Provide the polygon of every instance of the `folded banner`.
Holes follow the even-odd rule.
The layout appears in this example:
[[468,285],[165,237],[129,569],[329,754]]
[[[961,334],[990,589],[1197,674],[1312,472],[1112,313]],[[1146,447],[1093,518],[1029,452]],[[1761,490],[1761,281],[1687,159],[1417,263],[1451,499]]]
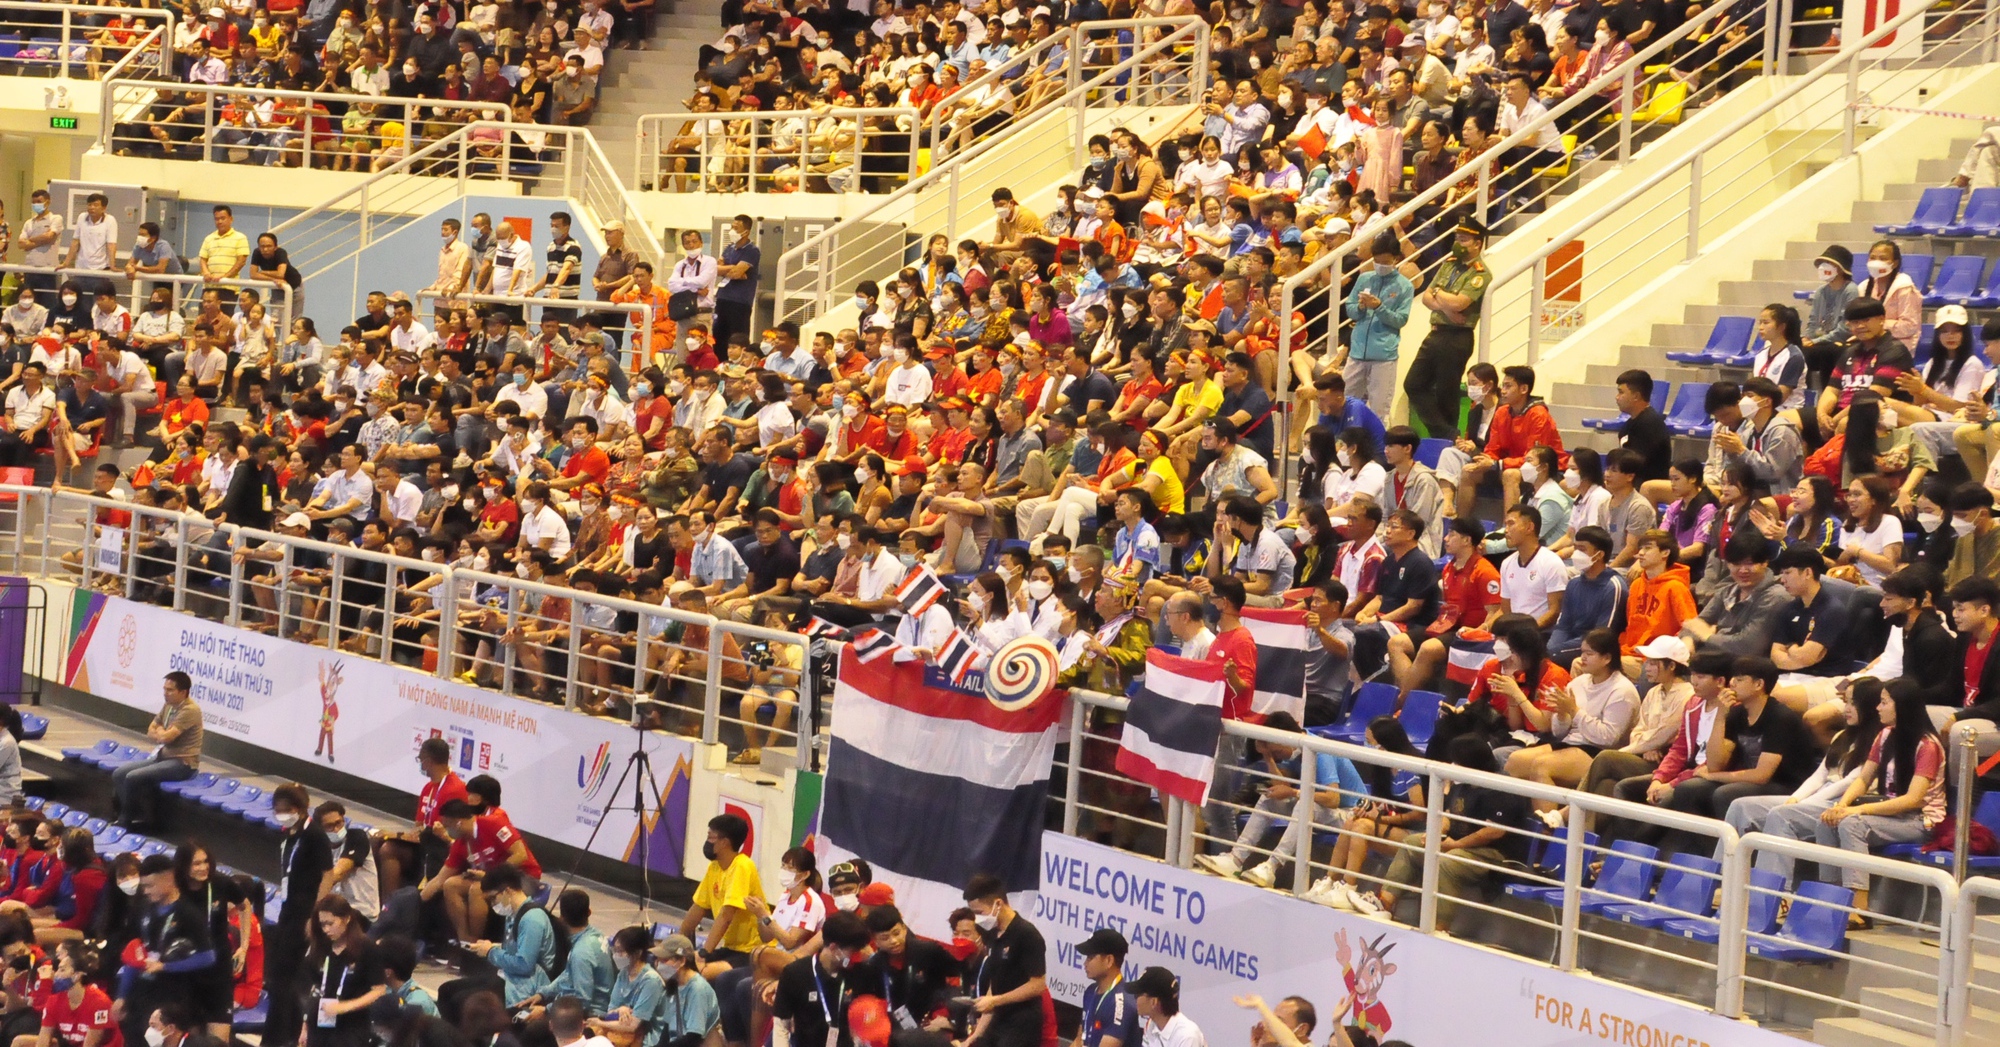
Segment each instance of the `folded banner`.
[[916,662],[866,661],[852,647],[841,652],[819,824],[828,863],[856,856],[871,863],[877,880],[889,882],[912,927],[945,927],[950,912],[962,904],[960,891],[974,873],[992,872],[1013,890],[1032,890],[1038,881],[1045,806],[1063,699],[1056,690],[1017,710],[1002,710],[985,697],[983,679],[968,679],[966,687],[953,686],[942,670]]
[[1186,659],[1153,649],[1147,653],[1147,668],[1141,688],[1131,699],[1115,764],[1117,770],[1160,791],[1197,805],[1203,803],[1213,775],[1214,758],[1222,727],[1224,669],[1220,663]]
[[1253,710],[1261,715],[1283,710],[1302,720],[1305,706],[1306,669],[1308,658],[1318,641],[1306,623],[1306,610],[1283,608],[1269,609],[1246,607],[1241,610],[1241,620],[1256,642],[1258,652],[1256,686],[1252,701]]

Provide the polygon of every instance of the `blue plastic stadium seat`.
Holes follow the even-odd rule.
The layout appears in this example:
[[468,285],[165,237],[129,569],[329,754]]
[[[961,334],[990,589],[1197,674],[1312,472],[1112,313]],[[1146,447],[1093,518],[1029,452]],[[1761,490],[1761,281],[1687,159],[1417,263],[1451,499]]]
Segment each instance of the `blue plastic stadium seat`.
[[121,827],[113,825],[107,827],[104,831],[96,834],[95,847],[99,856],[109,858],[130,848],[122,845],[123,841],[131,834]]
[[1881,224],[1873,227],[1875,232],[1892,235],[1931,235],[1943,232],[1957,221],[1958,207],[1963,197],[1963,190],[1953,187],[1937,187],[1924,190],[1909,221],[1904,223]]
[[1398,692],[1395,685],[1377,681],[1371,681],[1360,686],[1349,714],[1339,723],[1315,729],[1320,736],[1358,744],[1364,743],[1367,724],[1376,717],[1393,713]]
[[87,758],[109,756],[117,750],[118,744],[115,740],[104,739],[91,746],[66,748],[62,750],[65,761],[72,762],[90,762]]
[[1710,917],[1714,911],[1714,894],[1719,884],[1720,863],[1707,857],[1683,852],[1672,856],[1651,902],[1613,903],[1595,909],[1598,915],[1624,923],[1657,928],[1668,920],[1683,916]]
[[[1786,887],[1783,874],[1752,868],[1745,926],[1752,934],[1770,934],[1776,929],[1780,897],[1779,893]],[[1719,920],[1707,917],[1681,917],[1663,921],[1658,927],[1663,933],[1711,944],[1720,942]]]
[[106,818],[88,818],[81,826],[95,837],[102,835],[109,828],[110,824]]
[[1668,361],[1698,366],[1713,366],[1741,353],[1750,342],[1755,330],[1755,317],[1729,316],[1718,319],[1704,348],[1696,352],[1668,352],[1665,357]]
[[1420,443],[1417,454],[1417,458],[1420,463],[1428,467],[1435,468],[1443,451],[1452,445],[1452,441],[1440,438],[1423,438]]
[[1944,258],[1939,268],[1935,283],[1922,300],[1926,307],[1936,307],[1963,301],[1978,295],[1985,266],[1985,258],[1973,255],[1959,255]]
[[1982,236],[1987,237],[2000,236],[2000,188],[1980,188],[1973,190],[1966,204],[1963,216],[1956,222],[1943,227],[1941,235],[1956,237]]
[[263,796],[247,803],[226,803],[223,809],[248,821],[260,823],[266,819],[275,817],[273,796],[266,792]]
[[23,723],[23,739],[28,740],[39,740],[45,737],[50,725],[49,718],[24,711],[21,715]]
[[41,811],[42,816],[49,820],[59,822],[68,815],[70,809],[67,805],[60,803],[49,803]]
[[1434,732],[1436,722],[1440,713],[1440,705],[1446,700],[1442,694],[1414,689],[1409,693],[1397,718],[1402,724],[1412,744],[1420,748],[1426,745]]
[[108,772],[126,764],[135,762],[146,758],[146,753],[135,746],[122,746],[111,755],[88,761]]
[[212,799],[218,802],[224,797],[232,795],[242,784],[234,778],[219,778],[207,788],[199,791],[191,791],[183,793],[183,797],[191,801],[204,803]]
[[1846,887],[1815,881],[1804,881],[1797,886],[1796,896],[1775,939],[1753,937],[1747,944],[1752,955],[1774,960],[1793,962],[1829,962],[1845,949],[1849,914],[1846,908],[1853,902],[1854,893]]
[[[1582,421],[1582,425],[1591,429],[1605,431],[1615,431],[1621,428],[1628,419],[1628,415],[1621,413],[1615,417],[1603,418],[1587,418]],[[1657,411],[1663,411],[1667,405],[1671,383],[1663,380],[1655,379],[1650,398],[1650,405]]]
[[84,827],[91,817],[87,811],[72,808],[61,820],[61,824],[66,828],[72,829]]
[[199,772],[195,775],[182,781],[165,783],[161,787],[163,792],[174,795],[183,796],[209,789],[215,785],[218,776],[210,772]]
[[156,839],[148,840],[148,841],[138,849],[138,853],[142,860],[155,854],[169,854],[175,849],[172,845]]
[[[1974,817],[1975,823],[1986,826],[1990,831],[2000,834],[2000,790],[1984,792],[1975,808]],[[1947,848],[1931,852],[1921,852],[1919,845],[1910,845],[1915,853],[1910,856],[1923,863],[1949,868],[1953,865],[1954,849]],[[1968,871],[1991,874],[2000,871],[2000,856],[1984,856],[1974,855],[1967,858]],[[1901,857],[1905,855],[1898,854],[1890,856]]]
[[250,1008],[237,1008],[234,1012],[232,1020],[232,1030],[239,1032],[261,1032],[266,1024],[268,1011],[268,993],[261,993],[255,1006]]
[[[1562,827],[1554,830],[1538,862],[1530,862],[1537,866],[1542,876],[1552,880],[1561,881],[1565,877],[1568,854],[1568,827]],[[1503,890],[1506,895],[1517,899],[1554,906],[1562,904],[1563,888],[1559,882],[1551,886],[1535,883],[1508,884]],[[1595,833],[1586,833],[1584,839],[1585,854],[1599,839]]]
[[240,810],[251,805],[264,794],[260,787],[239,784],[238,788],[226,796],[202,796],[199,801],[205,806],[225,810]]
[[1976,294],[1967,297],[1959,303],[1970,308],[1985,309],[2000,308],[2000,265],[1996,265],[1991,268],[1984,285]]
[[1902,271],[1909,276],[1919,291],[1928,291],[1935,263],[1934,256],[1927,254],[1907,254],[1903,256]]
[[43,809],[47,802],[46,798],[38,796],[28,796],[25,801],[25,806],[30,810],[39,811]]
[[1713,428],[1713,424],[1706,411],[1706,400],[1710,383],[1688,382],[1681,384],[1675,395],[1672,408],[1666,415],[1666,424],[1670,431],[1685,436],[1707,437]]
[[1643,899],[1651,888],[1657,866],[1650,860],[1657,858],[1658,848],[1632,841],[1617,841],[1606,857],[1593,889],[1585,893],[1580,905],[1580,912],[1597,913],[1607,906],[1620,902]]

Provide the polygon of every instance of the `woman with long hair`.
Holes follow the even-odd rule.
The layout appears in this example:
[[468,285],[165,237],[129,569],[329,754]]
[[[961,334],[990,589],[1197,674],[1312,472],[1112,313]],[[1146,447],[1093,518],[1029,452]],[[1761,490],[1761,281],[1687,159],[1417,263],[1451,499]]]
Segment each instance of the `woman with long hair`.
[[1675,561],[1689,566],[1692,571],[1698,571],[1703,565],[1716,516],[1720,511],[1720,502],[1705,482],[1702,461],[1691,458],[1674,461],[1669,470],[1669,483],[1673,499],[1661,512],[1659,528],[1672,536],[1676,547]]
[[1903,254],[1895,240],[1883,239],[1872,245],[1867,255],[1865,277],[1858,280],[1858,294],[1881,302],[1884,309],[1887,333],[1907,350],[1914,352],[1921,331],[1922,315],[1922,292],[1909,274],[1903,271]]
[[1877,475],[1856,478],[1849,484],[1847,505],[1848,519],[1840,539],[1839,565],[1854,567],[1864,585],[1877,585],[1901,564],[1904,522],[1892,513],[1896,489],[1886,478]]
[[780,884],[783,890],[774,906],[762,898],[752,897],[746,903],[746,909],[758,922],[764,934],[774,939],[786,949],[798,948],[814,937],[827,914],[823,881],[818,869],[815,855],[809,848],[793,847],[781,856]]
[[316,1000],[316,1010],[306,1016],[305,1047],[365,1047],[372,1040],[367,1008],[387,992],[381,961],[364,931],[361,918],[346,898],[332,893],[315,903],[309,930],[309,946],[301,972],[306,978],[308,994]]
[[1743,527],[1753,527],[1751,513],[1761,508],[1771,513],[1775,513],[1775,503],[1760,498],[1761,489],[1753,471],[1747,464],[1737,461],[1724,466],[1722,482],[1716,488],[1718,510],[1708,540],[1701,579],[1695,590],[1696,602],[1703,603],[1731,581],[1722,553],[1731,537]]
[[1832,737],[1817,768],[1788,795],[1745,796],[1731,802],[1724,820],[1740,834],[1755,831],[1774,831],[1766,828],[1771,813],[1781,808],[1798,807],[1800,814],[1816,818],[1842,796],[1865,762],[1876,737],[1881,733],[1880,705],[1884,689],[1882,682],[1868,676],[1853,679],[1842,701],[1842,726]]
[[[1329,875],[1313,884],[1304,897],[1336,909],[1368,913],[1380,911],[1373,898],[1356,890],[1356,880],[1370,855],[1390,857],[1398,850],[1395,845],[1426,819],[1423,779],[1418,775],[1373,764],[1359,765],[1370,796],[1354,808],[1336,842],[1329,862]],[[1397,755],[1416,758],[1422,755],[1411,742],[1401,721],[1391,714],[1371,719],[1364,734],[1367,745]]]
[[232,910],[242,917],[252,916],[247,897],[232,878],[218,874],[209,851],[199,843],[191,841],[180,846],[175,853],[175,874],[183,895],[201,905],[208,915],[210,939],[220,957],[226,953],[230,961],[212,966],[195,990],[196,999],[189,1000],[199,1018],[207,1023],[211,1034],[226,1044],[233,1011],[235,979],[246,967],[248,941],[233,930],[231,919]]
[[1306,504],[1303,510],[1302,519],[1295,530],[1298,538],[1296,575],[1294,585],[1301,588],[1316,587],[1322,582],[1335,576],[1335,568],[1342,539],[1324,506],[1317,504]]
[[1788,518],[1781,526],[1774,516],[1761,510],[1752,512],[1752,522],[1765,536],[1786,546],[1803,546],[1819,553],[1831,563],[1838,553],[1841,518],[1833,485],[1823,476],[1807,475],[1792,490]]

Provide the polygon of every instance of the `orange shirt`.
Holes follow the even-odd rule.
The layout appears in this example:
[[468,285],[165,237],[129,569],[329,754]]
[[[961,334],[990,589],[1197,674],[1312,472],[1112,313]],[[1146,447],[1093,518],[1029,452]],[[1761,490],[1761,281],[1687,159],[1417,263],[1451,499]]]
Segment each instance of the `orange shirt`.
[[1632,581],[1628,597],[1628,626],[1620,638],[1621,649],[1628,652],[1662,635],[1676,635],[1685,620],[1695,617],[1698,612],[1689,583],[1691,575],[1687,565],[1670,566],[1659,578],[1647,578],[1642,572]]

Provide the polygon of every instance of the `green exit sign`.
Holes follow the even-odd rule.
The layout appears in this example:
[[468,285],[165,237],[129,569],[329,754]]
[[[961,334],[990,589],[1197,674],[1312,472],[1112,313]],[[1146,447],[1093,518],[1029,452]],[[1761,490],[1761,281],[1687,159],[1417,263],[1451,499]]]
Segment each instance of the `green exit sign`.
[[77,116],[50,116],[49,121],[49,128],[56,130],[76,130],[79,125]]

